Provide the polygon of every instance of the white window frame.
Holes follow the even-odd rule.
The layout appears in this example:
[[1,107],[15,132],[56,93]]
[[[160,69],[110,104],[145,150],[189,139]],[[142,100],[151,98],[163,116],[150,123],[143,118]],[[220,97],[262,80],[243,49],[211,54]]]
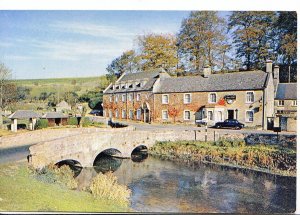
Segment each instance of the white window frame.
[[115,95],[115,102],[118,102],[118,99],[119,95]]
[[112,118],[112,110],[109,110],[109,118]]
[[[191,111],[189,110],[184,110],[183,115],[184,113],[184,120],[188,121],[191,120]],[[189,112],[189,118],[186,118],[186,117],[185,113],[188,112]]]
[[122,111],[122,119],[126,119],[126,110],[124,108]]
[[139,109],[141,108],[137,109],[137,115],[136,116],[137,120],[141,120],[141,109]]
[[115,111],[115,118],[119,118],[119,113],[117,108]]
[[126,100],[126,94],[122,94],[122,102],[125,102]]
[[128,96],[128,101],[131,101],[129,102],[133,101],[133,97],[132,93],[129,93]]
[[285,104],[284,100],[278,100],[278,106],[282,106],[280,107],[284,106],[284,102]]
[[[213,93],[209,93],[208,98],[208,102],[210,103],[214,103],[212,104],[217,103],[217,93],[215,92],[211,92]],[[211,95],[215,94],[213,95],[215,95],[215,101],[212,101],[211,99]]]
[[[169,104],[169,94],[162,94],[162,104]],[[167,96],[167,102],[164,102],[164,96]]]
[[297,100],[293,100],[292,102],[292,106],[297,106]]
[[110,94],[109,101],[112,102],[113,98],[112,94],[111,96]]
[[141,94],[139,92],[136,96],[136,101],[140,101],[141,97]]
[[[168,120],[169,117],[168,112],[168,110],[162,110],[162,120]],[[167,114],[166,115],[166,119],[164,116],[164,112],[166,112]]]
[[134,118],[134,111],[133,110],[129,110],[129,119],[133,120]]
[[[251,123],[254,122],[254,111],[252,110],[246,110],[245,113],[245,122],[251,122]],[[253,115],[252,121],[250,120],[251,119],[247,117],[247,112],[252,112],[252,117]]]
[[[246,91],[246,96],[245,101],[247,104],[251,104],[254,103],[255,99],[255,95],[254,91]],[[253,95],[253,101],[248,101],[248,93],[252,93]]]
[[[185,93],[183,96],[184,104],[190,104],[192,101],[192,94],[190,93]],[[186,101],[186,95],[189,95],[189,101]]]
[[[207,113],[207,120],[209,121],[213,121],[214,119],[214,112],[212,110],[208,110]],[[211,118],[210,120],[209,114],[211,111]]]

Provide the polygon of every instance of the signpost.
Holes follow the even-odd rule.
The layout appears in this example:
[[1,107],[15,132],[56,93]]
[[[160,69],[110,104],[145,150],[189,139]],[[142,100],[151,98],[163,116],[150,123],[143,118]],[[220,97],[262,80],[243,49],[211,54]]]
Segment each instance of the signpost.
[[281,127],[274,127],[273,130],[275,132],[277,132],[277,145],[279,141],[279,132],[281,132]]

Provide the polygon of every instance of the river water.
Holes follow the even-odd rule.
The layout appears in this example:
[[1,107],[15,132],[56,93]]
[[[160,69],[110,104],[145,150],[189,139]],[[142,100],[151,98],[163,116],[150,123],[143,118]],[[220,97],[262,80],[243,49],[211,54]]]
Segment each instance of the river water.
[[245,170],[232,169],[215,165],[200,164],[195,167],[187,167],[186,165],[160,159],[145,155],[134,159],[118,159],[110,157],[103,157],[98,159],[94,168],[83,168],[77,177],[80,189],[87,186],[95,175],[99,172],[113,171],[120,183],[128,186],[132,190],[131,203],[131,209],[142,212],[187,212],[210,213],[219,213],[223,212],[232,213],[242,213],[246,212],[257,213],[270,213],[275,212],[279,213],[294,212],[296,207],[296,178],[290,177],[282,177],[253,171]]

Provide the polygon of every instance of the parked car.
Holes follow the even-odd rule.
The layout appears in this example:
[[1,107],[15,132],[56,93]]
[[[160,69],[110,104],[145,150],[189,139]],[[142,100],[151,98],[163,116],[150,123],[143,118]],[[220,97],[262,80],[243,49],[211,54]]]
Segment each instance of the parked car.
[[102,116],[103,115],[103,111],[101,110],[93,110],[89,113],[96,116]]
[[228,119],[223,122],[217,122],[215,125],[216,128],[229,128],[240,129],[244,127],[244,124],[241,123],[235,119]]

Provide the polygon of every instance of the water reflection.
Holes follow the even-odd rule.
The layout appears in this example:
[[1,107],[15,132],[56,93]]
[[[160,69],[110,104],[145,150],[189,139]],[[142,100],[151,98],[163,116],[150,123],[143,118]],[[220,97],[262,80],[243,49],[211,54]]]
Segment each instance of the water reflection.
[[123,160],[123,159],[115,157],[111,157],[113,156],[103,154],[102,156],[97,157],[94,163],[94,170],[98,173],[105,173],[109,171],[115,172],[121,165]]
[[[189,168],[185,165],[168,161],[164,161],[147,155],[138,155],[132,159],[118,159],[110,157],[98,162],[99,166],[92,168],[85,168],[77,178],[83,184],[88,185],[92,179],[98,173],[97,169],[101,172],[111,169],[118,178],[119,183],[127,185],[132,191],[131,206],[134,210],[145,212],[187,212],[210,213],[214,212],[241,213],[246,212],[259,213],[270,213],[275,212],[280,213],[293,212],[295,209],[295,198],[296,179],[289,177],[281,177],[268,174],[245,170],[234,169],[206,164],[196,164]],[[138,163],[133,161],[137,158],[145,158],[141,162],[137,159]]]

